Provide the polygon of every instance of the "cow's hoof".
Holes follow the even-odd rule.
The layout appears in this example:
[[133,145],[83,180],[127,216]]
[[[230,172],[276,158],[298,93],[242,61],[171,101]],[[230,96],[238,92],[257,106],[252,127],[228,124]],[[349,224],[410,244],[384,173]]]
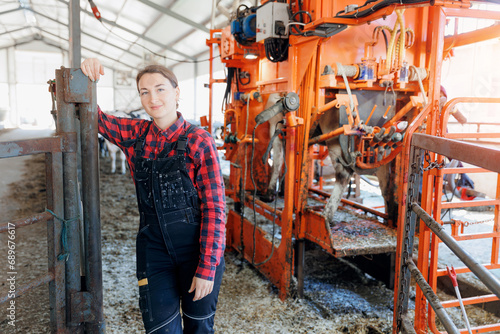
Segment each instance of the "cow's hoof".
[[262,201],[266,203],[269,203],[273,201],[275,197],[273,193],[267,192],[267,193],[260,195],[259,198]]

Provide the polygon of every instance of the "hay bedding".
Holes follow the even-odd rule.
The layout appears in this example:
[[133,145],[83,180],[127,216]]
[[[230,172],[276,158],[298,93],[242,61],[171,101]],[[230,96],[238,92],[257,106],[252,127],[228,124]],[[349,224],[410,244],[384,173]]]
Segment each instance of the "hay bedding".
[[[389,333],[392,325],[392,293],[379,282],[364,274],[355,267],[344,261],[332,258],[316,247],[309,244],[309,249],[306,253],[305,299],[290,298],[284,302],[280,301],[275,288],[236,253],[226,252],[226,270],[222,284],[216,321],[216,333]],[[138,216],[136,207],[134,187],[129,175],[109,174],[109,160],[105,159],[101,161],[101,204],[104,298],[104,309],[107,333],[144,333],[138,306],[138,296],[135,275],[135,236],[138,226]],[[8,221],[44,210],[45,204],[43,155],[30,160],[24,179],[17,184],[11,186],[10,205],[2,210],[3,221]],[[48,295],[46,286],[42,286],[16,300],[17,312],[16,332],[7,325],[5,307],[1,308],[0,333],[50,333]],[[40,224],[17,231],[19,251],[17,257],[20,285],[46,271],[46,227]],[[0,271],[1,291],[5,294],[5,271]],[[5,260],[3,255],[0,259],[0,265],[5,268]],[[4,235],[0,235],[0,240],[5,244]]]

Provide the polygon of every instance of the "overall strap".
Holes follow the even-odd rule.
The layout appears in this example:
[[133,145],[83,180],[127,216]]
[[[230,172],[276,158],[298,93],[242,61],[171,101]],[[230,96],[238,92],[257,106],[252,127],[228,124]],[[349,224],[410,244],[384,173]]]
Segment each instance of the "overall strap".
[[135,157],[140,156],[142,152],[145,143],[145,139],[149,131],[150,125],[151,127],[152,122],[150,122],[146,128],[146,129],[139,138],[130,139],[125,141],[120,142],[120,145],[127,147],[134,145]]
[[178,155],[183,155],[186,150],[187,142],[187,135],[195,131],[195,126],[191,124],[190,124],[188,128],[184,134],[180,136],[177,142],[177,146],[176,150]]
[[154,121],[151,121],[144,132],[139,138],[135,144],[134,150],[135,154],[136,157],[140,157],[144,147],[146,137],[153,122]]

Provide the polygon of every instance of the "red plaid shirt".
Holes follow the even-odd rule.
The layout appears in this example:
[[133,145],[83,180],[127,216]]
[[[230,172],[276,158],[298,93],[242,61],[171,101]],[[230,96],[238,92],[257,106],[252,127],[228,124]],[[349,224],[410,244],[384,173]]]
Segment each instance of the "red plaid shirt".
[[[188,148],[186,158],[186,166],[190,177],[198,193],[201,203],[202,220],[201,225],[200,248],[201,252],[199,264],[195,276],[204,279],[213,281],[216,267],[219,263],[225,248],[225,196],[223,179],[218,158],[218,153],[213,138],[204,129],[197,129],[196,131],[188,135]],[[120,142],[138,137],[152,121],[137,119],[116,117],[103,113],[99,107],[99,133],[111,142],[119,147],[125,153],[133,179],[135,169],[132,160],[134,153],[134,145],[127,147],[120,146]],[[189,126],[180,113],[177,113],[178,119],[172,126],[163,131],[153,122],[146,137],[143,154],[143,158],[156,159],[167,143],[177,141],[180,135],[184,134]],[[169,157],[175,155],[177,151],[173,150],[168,154]]]

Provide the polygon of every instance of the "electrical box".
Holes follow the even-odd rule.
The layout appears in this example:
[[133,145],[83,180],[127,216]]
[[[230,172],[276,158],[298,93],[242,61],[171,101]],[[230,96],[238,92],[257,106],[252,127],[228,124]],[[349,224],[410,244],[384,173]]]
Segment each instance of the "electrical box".
[[288,3],[274,2],[269,2],[257,9],[256,13],[257,17],[256,36],[256,42],[270,38],[287,38],[289,29],[287,26],[289,22],[288,7]]

